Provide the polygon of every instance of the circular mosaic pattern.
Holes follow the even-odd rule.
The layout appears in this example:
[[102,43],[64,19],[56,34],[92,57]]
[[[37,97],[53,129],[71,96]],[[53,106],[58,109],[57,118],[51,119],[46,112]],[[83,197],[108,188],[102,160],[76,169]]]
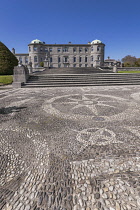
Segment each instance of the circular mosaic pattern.
[[[130,112],[131,106],[132,106],[134,106],[134,102],[133,101],[133,105],[131,103],[131,102],[126,99],[118,97],[108,95],[96,94],[87,94],[79,95],[81,94],[76,94],[74,95],[66,95],[62,96],[54,97],[49,100],[46,100],[44,104],[43,103],[43,108],[46,112],[51,114],[58,115],[64,118],[75,119],[76,117],[81,118],[87,118],[87,117],[96,121],[100,120],[99,119],[99,118],[103,120],[111,120],[116,119],[116,115],[117,116],[121,119],[125,119],[128,115],[126,115]],[[132,114],[132,109],[131,112]]]
[[123,143],[119,141],[116,138],[116,134],[112,131],[106,128],[88,128],[83,130],[78,133],[76,139],[80,142],[85,144],[86,145],[98,145],[103,146],[107,145],[111,143]]

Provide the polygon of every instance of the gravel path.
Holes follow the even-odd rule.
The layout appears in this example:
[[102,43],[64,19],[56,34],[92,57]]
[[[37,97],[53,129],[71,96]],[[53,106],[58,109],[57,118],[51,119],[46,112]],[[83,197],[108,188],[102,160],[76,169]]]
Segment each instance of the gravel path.
[[0,194],[0,209],[5,210],[128,210],[140,210],[140,86],[112,86],[109,87],[53,88],[23,89],[11,89],[1,88],[0,91]]

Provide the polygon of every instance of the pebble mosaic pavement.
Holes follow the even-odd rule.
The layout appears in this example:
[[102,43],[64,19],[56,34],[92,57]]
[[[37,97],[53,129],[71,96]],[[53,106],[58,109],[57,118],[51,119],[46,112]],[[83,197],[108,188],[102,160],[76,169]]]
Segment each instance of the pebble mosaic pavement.
[[140,210],[140,86],[113,86],[109,87],[46,88],[30,89],[1,89],[0,92],[0,196],[0,209],[3,210]]

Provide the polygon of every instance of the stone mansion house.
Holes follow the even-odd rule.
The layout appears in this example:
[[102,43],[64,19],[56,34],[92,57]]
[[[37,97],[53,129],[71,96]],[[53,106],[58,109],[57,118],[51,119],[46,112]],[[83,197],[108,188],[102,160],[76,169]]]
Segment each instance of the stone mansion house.
[[59,68],[64,67],[99,67],[104,65],[104,52],[105,44],[104,44],[99,40],[95,40],[86,44],[73,44],[70,42],[67,44],[47,44],[37,39],[32,41],[31,42],[28,46],[28,52],[30,52],[26,54],[22,53],[19,54],[15,53],[15,49],[13,47],[12,51],[15,55],[21,64],[25,65],[29,65],[27,64],[32,63],[32,67],[35,68],[40,67],[44,62],[44,66],[49,67]]

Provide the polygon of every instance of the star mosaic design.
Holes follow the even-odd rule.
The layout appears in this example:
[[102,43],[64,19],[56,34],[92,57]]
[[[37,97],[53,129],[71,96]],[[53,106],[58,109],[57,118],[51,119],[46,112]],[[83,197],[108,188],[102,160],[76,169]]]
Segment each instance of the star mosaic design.
[[125,99],[119,97],[115,97],[107,95],[97,94],[84,94],[80,95],[78,94],[74,94],[76,95],[71,95],[59,96],[46,101],[46,102],[43,107],[46,111],[51,113],[52,114],[70,115],[89,116],[94,117],[101,116],[105,117],[114,115],[125,111],[127,107]]

